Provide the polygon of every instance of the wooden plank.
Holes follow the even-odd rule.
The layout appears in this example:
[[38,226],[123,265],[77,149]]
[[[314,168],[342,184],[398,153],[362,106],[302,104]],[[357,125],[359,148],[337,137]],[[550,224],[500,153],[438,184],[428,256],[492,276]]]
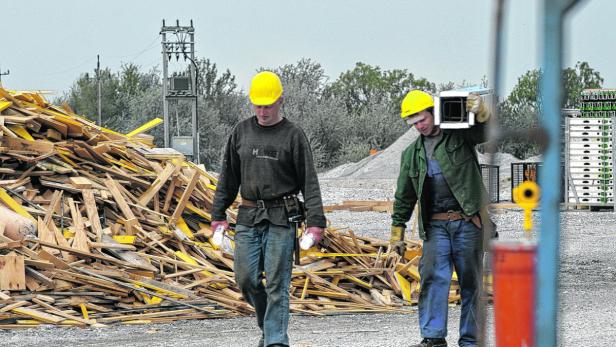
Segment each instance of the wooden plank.
[[176,179],[172,179],[167,191],[164,202],[162,210],[163,213],[167,213],[170,207],[171,201],[174,196],[175,189],[177,185],[178,180]]
[[84,258],[86,259],[91,258],[109,262],[110,263],[122,266],[133,268],[148,270],[137,264],[134,264],[120,260],[115,258],[97,254],[82,251],[53,244],[38,240],[25,240],[25,242],[33,243],[37,243],[43,246],[60,250],[66,251],[75,255],[80,258]]
[[133,228],[136,227],[142,228],[132,210],[126,201],[119,188],[117,183],[107,173],[107,180],[105,180],[105,185],[110,192],[116,203],[118,207],[126,219],[124,222],[125,227],[128,235],[133,235],[134,233]]
[[101,242],[103,233],[101,224],[97,209],[96,203],[92,189],[83,189],[82,194],[87,215],[92,227],[92,231],[95,233],[97,242]]
[[173,224],[178,220],[182,213],[194,189],[199,181],[200,174],[198,170],[194,170],[194,172],[191,178],[189,183],[183,193],[173,214],[170,219],[170,223]]
[[[130,250],[114,249],[108,249],[108,252],[121,259],[127,262],[141,266],[142,269],[146,269],[151,272],[156,273],[160,271],[138,254]],[[119,246],[125,246],[127,245],[122,245],[115,241],[114,238],[108,235],[103,235],[103,242],[110,244],[115,244]]]
[[12,150],[21,151],[31,151],[43,154],[52,153],[54,150],[54,143],[47,141],[31,141],[24,139],[9,137],[3,137],[2,140],[3,146],[7,147]]
[[176,170],[176,166],[170,163],[169,163],[162,172],[151,185],[149,189],[139,198],[138,203],[143,206],[147,208],[147,204],[151,201],[155,194],[158,194],[159,191],[164,185],[175,171]]
[[[38,223],[38,228],[37,226],[38,236],[39,240],[40,240],[49,244],[56,244],[56,240],[54,234],[49,230],[47,226],[39,216]],[[42,248],[46,251],[53,254],[56,254],[61,253],[56,250],[57,249],[52,248]]]
[[75,203],[72,198],[68,198],[68,203],[72,219],[75,235],[73,239],[72,248],[85,252],[89,253],[90,251],[88,240],[84,227],[84,225],[81,214]]
[[24,264],[28,266],[32,266],[42,270],[48,270],[53,269],[55,268],[54,264],[51,263],[47,261],[43,260],[24,259]]
[[52,279],[48,277],[44,274],[31,268],[32,267],[26,267],[25,271],[28,277],[31,277],[42,283],[46,286],[50,288],[54,288],[54,283]]
[[26,290],[24,257],[20,255],[5,255],[0,257],[0,290]]
[[53,264],[55,268],[66,269],[70,268],[70,266],[65,262],[59,258],[56,257],[48,252],[44,250],[40,250],[37,254],[40,259],[43,259]]
[[10,304],[4,307],[0,308],[0,312],[6,312],[10,311],[15,308],[31,304],[27,301],[19,301],[12,304]]
[[63,138],[62,134],[58,131],[54,129],[48,128],[46,134],[45,133],[46,138],[51,139],[57,141],[62,141],[63,139]]
[[77,189],[88,189],[92,188],[93,183],[88,178],[82,177],[70,177],[69,180],[72,185]]
[[79,322],[85,324],[90,325],[96,327],[103,327],[106,325],[97,323],[96,320],[84,319],[80,317],[68,314],[49,304],[37,298],[33,298],[32,301],[41,306],[53,312],[53,314],[59,316]]
[[50,117],[46,116],[42,116],[39,120],[42,124],[53,129],[54,129],[60,133],[65,139],[68,135],[68,128],[66,125],[59,122]]
[[12,312],[23,315],[31,317],[38,321],[46,323],[50,323],[57,324],[65,320],[65,318],[43,312],[31,308],[20,307],[12,309]]

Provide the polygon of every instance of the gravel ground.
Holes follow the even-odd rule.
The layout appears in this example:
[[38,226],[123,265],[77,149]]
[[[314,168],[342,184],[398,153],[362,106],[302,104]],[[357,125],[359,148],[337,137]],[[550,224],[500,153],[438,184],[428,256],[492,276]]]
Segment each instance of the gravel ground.
[[[615,318],[616,296],[616,252],[614,245],[616,234],[616,214],[611,212],[568,211],[561,214],[562,228],[561,232],[560,327],[560,346],[576,346],[595,347],[616,345],[616,324]],[[257,346],[259,333],[253,316],[243,318],[177,322],[173,323],[141,326],[113,326],[102,329],[88,329],[45,327],[18,331],[0,331],[0,346],[30,346],[34,347],[69,346],[176,346],[180,347],[197,346]],[[406,346],[420,339],[416,311],[409,314],[374,314],[316,317],[293,315],[290,324],[290,336],[293,347],[331,346]],[[321,180],[325,204],[337,203],[349,199],[384,200],[393,198],[394,180]],[[327,215],[334,226],[351,228],[358,234],[384,238],[388,237],[390,217],[386,213],[337,211]],[[501,239],[523,239],[521,210],[503,210],[495,210],[493,218],[498,225]],[[448,341],[450,346],[457,346],[457,327],[460,311],[459,305],[450,308]],[[488,310],[488,346],[494,346],[491,306]],[[538,217],[536,212],[533,217],[538,224]]]

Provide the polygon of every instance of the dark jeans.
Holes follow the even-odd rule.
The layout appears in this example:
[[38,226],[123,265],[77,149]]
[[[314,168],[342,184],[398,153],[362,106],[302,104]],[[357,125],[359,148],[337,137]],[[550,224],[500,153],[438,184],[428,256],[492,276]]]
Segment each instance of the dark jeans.
[[461,309],[459,346],[465,347],[472,346],[477,346],[476,338],[477,332],[477,305],[480,287],[481,231],[473,224],[464,220],[456,221],[430,221],[426,226],[426,239],[423,244],[423,253],[420,263],[419,270],[421,278],[421,289],[419,299],[419,321],[422,338],[445,338],[447,334],[448,299],[453,267],[455,268],[460,286],[462,303]]
[[251,227],[237,224],[235,238],[235,253],[234,268],[236,281],[245,299],[256,311],[258,326],[262,329],[264,346],[269,346],[274,344],[289,345],[289,340],[287,332],[289,316],[289,289],[291,278],[294,241],[293,230],[288,226],[284,227],[271,224],[265,221]]

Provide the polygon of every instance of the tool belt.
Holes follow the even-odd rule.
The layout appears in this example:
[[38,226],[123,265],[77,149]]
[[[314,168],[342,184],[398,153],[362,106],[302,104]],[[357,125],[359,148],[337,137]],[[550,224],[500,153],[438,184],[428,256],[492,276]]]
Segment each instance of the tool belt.
[[456,211],[449,211],[447,212],[439,213],[435,213],[430,216],[431,221],[432,220],[451,221],[455,221],[463,219],[468,222],[469,221],[474,224],[477,228],[481,229],[482,225],[481,220],[478,214],[471,216],[467,216],[460,212]]
[[267,200],[250,200],[243,198],[242,199],[241,205],[243,206],[252,207],[263,209],[277,207],[284,207],[285,203],[283,199],[282,198]]

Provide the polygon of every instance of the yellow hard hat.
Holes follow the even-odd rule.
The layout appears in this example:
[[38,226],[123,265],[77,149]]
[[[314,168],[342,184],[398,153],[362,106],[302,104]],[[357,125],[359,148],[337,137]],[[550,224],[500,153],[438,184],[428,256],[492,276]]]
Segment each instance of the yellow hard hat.
[[274,104],[280,97],[283,91],[282,84],[279,77],[274,73],[270,71],[261,71],[252,80],[249,92],[250,101],[257,106],[266,106]]
[[425,92],[418,90],[410,90],[404,98],[401,104],[401,118],[405,119],[406,118],[412,115],[434,106],[434,102],[433,97],[429,94]]

